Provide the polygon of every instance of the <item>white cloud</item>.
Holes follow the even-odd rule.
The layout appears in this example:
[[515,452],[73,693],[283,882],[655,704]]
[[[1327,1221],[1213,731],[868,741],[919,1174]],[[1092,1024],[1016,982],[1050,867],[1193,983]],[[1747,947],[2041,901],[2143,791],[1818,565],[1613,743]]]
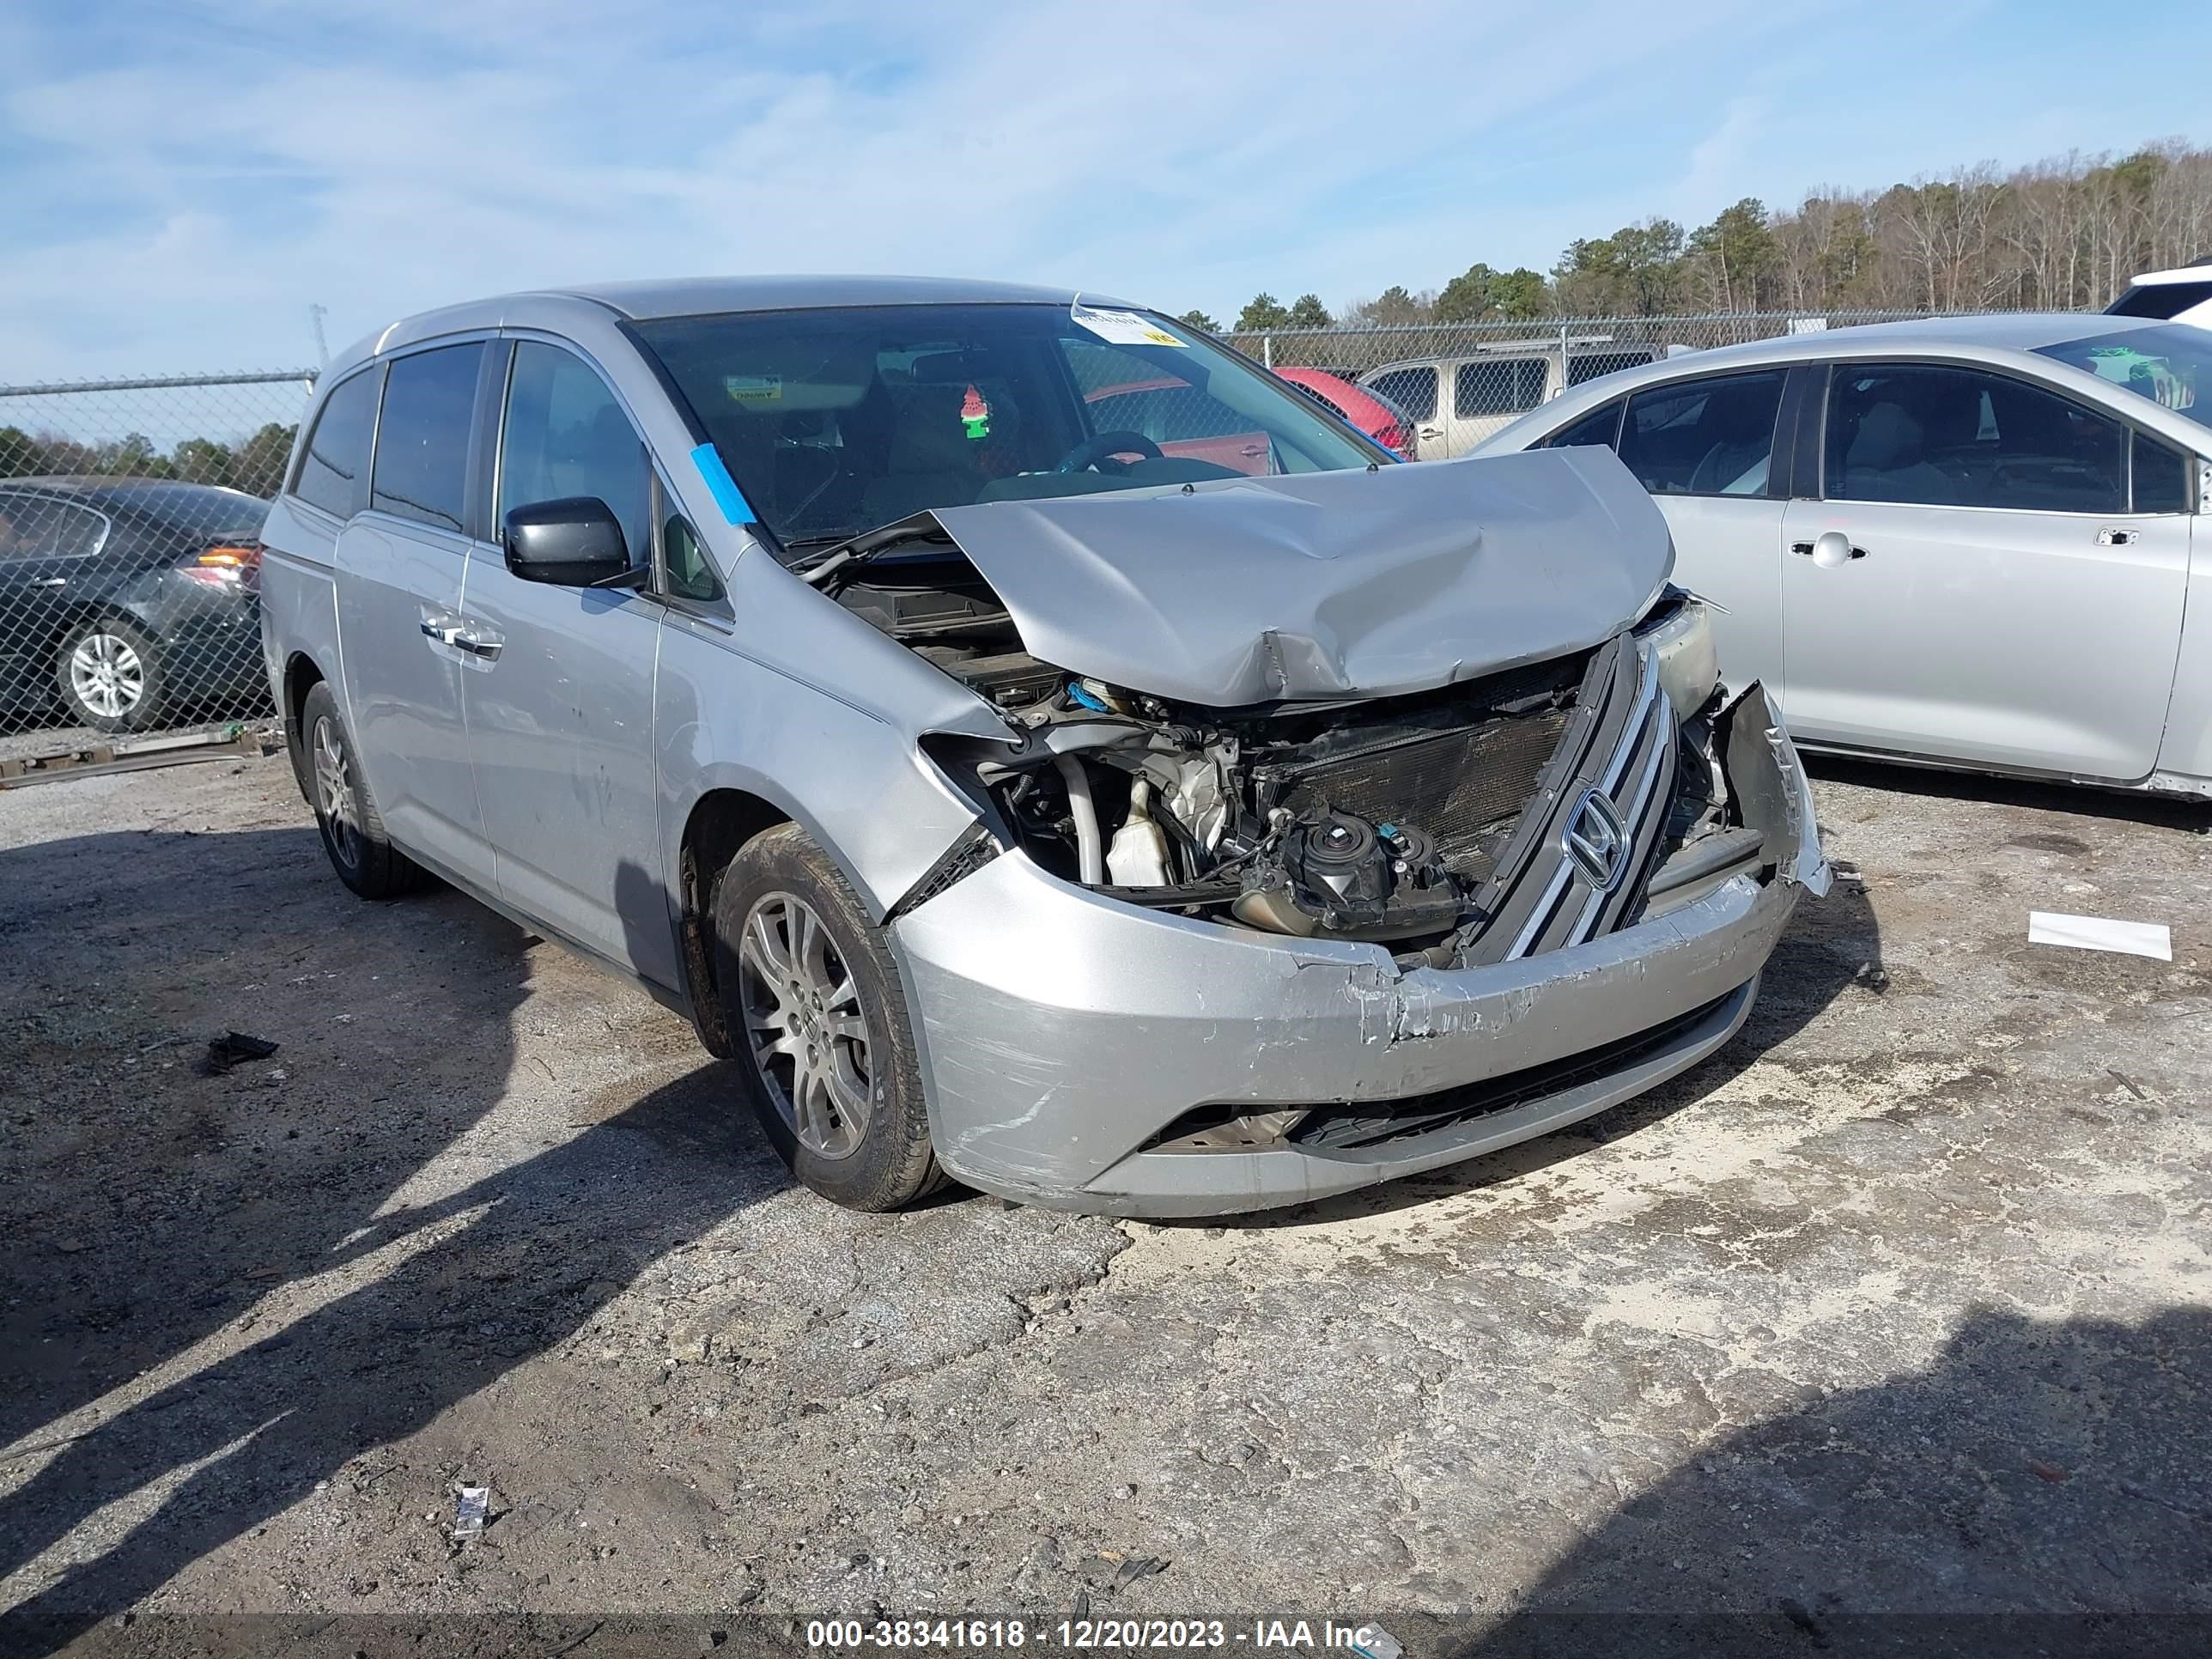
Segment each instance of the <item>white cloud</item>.
[[[485,292],[628,276],[788,270],[908,270],[1053,281],[1222,313],[1260,287],[1328,298],[1439,283],[1474,259],[1545,264],[1569,239],[1663,210],[1694,222],[1765,179],[1782,151],[1814,176],[1857,174],[1850,148],[1810,144],[1796,117],[1835,55],[1803,50],[1838,0],[1686,0],[1659,15],[1640,0],[1583,0],[1549,8],[1401,8],[1371,16],[1309,0],[919,8],[853,1],[733,8],[692,0],[331,0],[311,10],[276,0],[154,6],[127,0],[95,27],[72,12],[1,29],[0,155],[15,226],[0,245],[0,380],[294,362],[310,356],[307,304],[326,304],[334,343],[410,311]],[[1796,65],[1745,92],[1744,66],[1759,56]],[[1863,31],[1900,1],[1878,0],[1850,14]],[[1637,52],[1662,15],[1663,51]]]

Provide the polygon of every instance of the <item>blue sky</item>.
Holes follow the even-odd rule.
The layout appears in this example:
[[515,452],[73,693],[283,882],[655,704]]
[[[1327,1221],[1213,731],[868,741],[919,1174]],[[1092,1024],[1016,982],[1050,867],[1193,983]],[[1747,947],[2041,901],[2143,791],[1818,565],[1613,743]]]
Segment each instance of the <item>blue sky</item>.
[[1787,204],[1814,185],[1872,186],[1984,160],[2008,166],[2070,150],[2122,150],[2158,137],[2212,139],[2198,88],[2212,51],[2212,9],[1838,0],[1558,0],[1546,6],[1271,3],[913,6],[879,0],[665,0],[13,1],[0,15],[0,381],[300,365],[313,359],[307,305],[325,306],[333,348],[411,310],[489,292],[600,278],[757,270],[899,270],[1056,282],[1228,318],[1258,289],[1341,302],[1389,286],[1436,287],[1476,259],[1547,268],[1567,241],[1658,212],[1696,223],[1744,194]]

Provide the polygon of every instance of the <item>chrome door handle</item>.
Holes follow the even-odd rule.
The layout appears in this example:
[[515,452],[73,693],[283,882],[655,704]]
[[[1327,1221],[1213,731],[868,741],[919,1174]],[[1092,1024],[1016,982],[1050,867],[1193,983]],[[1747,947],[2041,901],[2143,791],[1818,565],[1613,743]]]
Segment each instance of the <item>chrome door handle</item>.
[[2139,532],[2132,529],[2108,527],[2100,530],[2096,537],[2096,544],[2101,547],[2124,546],[2133,544],[2139,540]]
[[1866,557],[1866,550],[1851,543],[1839,532],[1827,532],[1815,540],[1794,542],[1791,545],[1792,554],[1812,558],[1818,564],[1829,568]]
[[1439,426],[1424,424],[1418,428],[1418,435],[1424,438],[1440,438],[1443,434],[1442,429]]
[[483,638],[465,631],[457,630],[450,642],[461,650],[486,659],[495,659],[503,650],[503,641]]
[[54,577],[40,580],[35,585],[42,588],[56,588],[66,586],[68,579],[64,577]]

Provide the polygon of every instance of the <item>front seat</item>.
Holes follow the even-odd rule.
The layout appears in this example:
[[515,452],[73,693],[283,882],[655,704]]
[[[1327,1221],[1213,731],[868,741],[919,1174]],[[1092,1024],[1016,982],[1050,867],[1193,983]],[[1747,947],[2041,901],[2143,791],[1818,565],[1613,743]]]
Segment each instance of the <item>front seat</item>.
[[972,441],[968,437],[959,415],[961,393],[931,387],[932,396],[901,401],[889,447],[885,473],[869,481],[862,495],[863,517],[870,526],[883,526],[927,509],[974,503],[984,482]]

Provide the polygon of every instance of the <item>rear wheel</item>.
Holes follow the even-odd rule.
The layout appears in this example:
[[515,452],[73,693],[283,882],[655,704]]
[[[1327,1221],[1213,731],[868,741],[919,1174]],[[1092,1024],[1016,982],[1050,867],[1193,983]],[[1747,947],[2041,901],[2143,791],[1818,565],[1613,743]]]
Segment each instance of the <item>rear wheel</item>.
[[325,681],[312,687],[304,701],[297,732],[304,749],[302,771],[326,852],[341,881],[362,897],[380,900],[398,896],[423,886],[426,874],[388,841],[362,778],[332,693]]
[[784,824],[755,837],[734,856],[714,896],[718,985],[732,1033],[743,1033],[737,1062],[747,1098],[769,1139],[802,1183],[844,1206],[885,1212],[911,1203],[946,1183],[932,1147],[910,1023],[897,974],[881,936],[834,862],[796,825]]
[[78,626],[66,637],[57,659],[57,677],[61,695],[76,721],[107,733],[141,730],[157,723],[162,702],[163,674],[159,647],[143,630],[119,617],[103,617]]

